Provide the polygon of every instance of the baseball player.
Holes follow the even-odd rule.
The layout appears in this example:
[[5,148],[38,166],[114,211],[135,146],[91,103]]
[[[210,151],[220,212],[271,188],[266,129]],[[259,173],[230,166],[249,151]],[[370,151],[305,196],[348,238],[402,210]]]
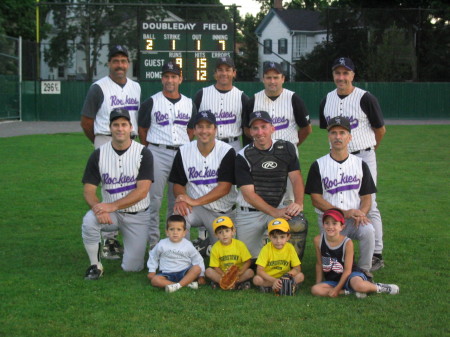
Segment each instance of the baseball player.
[[[251,112],[249,122],[251,135],[253,142],[242,149],[237,155],[235,168],[236,184],[239,189],[237,200],[236,230],[238,238],[246,244],[253,258],[257,257],[263,245],[263,235],[267,227],[268,222],[275,218],[283,218],[288,220],[300,213],[303,209],[304,186],[295,146],[291,142],[280,140],[272,140],[275,127],[268,112],[264,111]],[[287,178],[292,182],[294,197],[293,202],[285,203]]]
[[232,146],[215,138],[217,131],[217,120],[210,110],[198,112],[194,117],[194,133],[197,140],[181,146],[175,158],[169,179],[173,183],[176,200],[173,213],[185,216],[188,230],[193,226],[205,226],[208,231],[211,243],[215,243],[217,239],[212,228],[213,221],[220,216],[227,216],[234,220],[235,214],[236,189],[232,188],[235,183],[234,174],[234,167],[236,154]]
[[[377,149],[386,132],[382,112],[379,104],[376,98],[368,92],[353,86],[354,73],[355,67],[351,59],[342,57],[335,60],[332,67],[332,72],[334,81],[337,88],[326,95],[320,105],[320,127],[324,129],[327,127],[327,122],[332,118],[338,116],[344,116],[350,119],[352,131],[352,141],[348,144],[349,152],[363,159],[368,165],[375,184],[377,183],[377,167],[375,150]],[[372,194],[372,205],[368,215],[375,229],[375,249],[372,261],[372,272],[385,266],[382,255],[383,245],[383,240],[382,219],[376,203],[376,194]]]
[[374,229],[367,215],[371,206],[371,194],[377,191],[367,164],[355,155],[349,154],[347,147],[352,138],[350,120],[345,117],[336,117],[331,119],[328,124],[328,137],[331,147],[330,153],[320,158],[311,165],[306,184],[305,193],[310,194],[313,205],[318,215],[319,228],[323,232],[322,216],[324,212],[332,208],[338,208],[344,213],[345,225],[342,235],[360,241],[359,247],[360,253],[357,265],[367,276],[371,277],[370,272],[375,242]]
[[211,110],[215,115],[217,122],[217,138],[231,145],[237,153],[241,148],[240,136],[242,135],[242,119],[243,107],[247,106],[248,97],[244,92],[233,86],[233,80],[236,76],[236,68],[233,60],[229,56],[218,58],[216,62],[215,76],[216,82],[215,84],[199,90],[194,97],[194,102],[198,111],[202,111]]
[[[101,236],[100,231],[120,230],[123,236],[124,248],[125,248],[121,268],[126,271],[138,271],[143,270],[149,226],[149,201],[148,193],[153,180],[153,160],[151,152],[141,144],[131,140],[130,135],[132,130],[131,117],[129,111],[123,108],[113,109],[110,115],[110,131],[113,139],[94,151],[87,164],[82,181],[84,185],[84,197],[91,209],[84,216],[82,226],[82,236],[85,248],[91,264],[85,275],[86,280],[96,280],[102,276],[103,270],[99,252]],[[101,182],[102,201],[100,202],[97,196],[97,188]]]
[[[140,85],[136,82],[126,77],[127,71],[129,67],[129,54],[127,49],[120,45],[114,45],[109,52],[108,59],[109,75],[93,83],[88,92],[81,113],[81,126],[86,136],[94,145],[95,149],[112,140],[109,125],[109,120],[110,112],[116,108],[124,108],[129,111],[133,128],[131,134],[133,138],[137,135],[137,122],[136,117],[140,102],[141,90]],[[119,242],[116,238],[118,233],[116,232],[101,233],[104,240],[102,252],[102,257],[108,259],[119,259],[122,248]]]
[[[150,192],[150,223],[149,244],[151,248],[159,241],[160,235],[159,227],[160,223],[160,217],[159,213],[166,183],[177,151],[181,145],[186,144],[193,138],[193,127],[190,121],[196,110],[192,100],[179,93],[179,87],[182,82],[181,68],[174,62],[170,61],[164,64],[162,68],[162,90],[149,98],[141,105],[138,114],[138,131],[141,143],[150,149],[154,158],[154,183]],[[167,217],[171,214],[174,204],[173,186],[169,182]]]

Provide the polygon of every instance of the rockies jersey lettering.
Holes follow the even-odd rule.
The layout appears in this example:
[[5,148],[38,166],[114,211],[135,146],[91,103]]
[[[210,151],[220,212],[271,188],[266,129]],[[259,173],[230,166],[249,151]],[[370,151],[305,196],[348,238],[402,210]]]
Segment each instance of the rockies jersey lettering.
[[292,97],[295,92],[283,88],[281,95],[274,100],[270,99],[265,93],[264,90],[255,94],[255,101],[253,111],[267,111],[271,116],[275,131],[271,138],[276,139],[281,139],[289,141],[296,145],[299,141],[297,127],[294,115],[292,103]]
[[344,116],[350,119],[352,139],[348,146],[349,152],[352,152],[369,148],[373,148],[376,144],[375,134],[372,128],[369,120],[367,116],[361,108],[361,98],[367,92],[359,88],[355,87],[352,93],[343,99],[339,98],[337,93],[337,89],[327,94],[325,107],[324,108],[324,116],[327,122],[332,118],[338,116]]
[[127,82],[123,88],[115,82],[108,76],[95,82],[102,90],[104,97],[103,102],[96,116],[94,123],[94,134],[98,135],[102,134],[106,135],[111,133],[109,126],[110,122],[110,114],[113,109],[118,108],[123,108],[129,111],[132,125],[132,134],[137,136],[137,113],[140,103],[141,89],[139,84],[131,79],[127,78]]
[[[131,145],[123,154],[119,156],[112,147],[111,142],[109,142],[100,147],[99,167],[102,185],[102,197],[104,202],[111,203],[124,197],[133,190],[137,188],[137,183],[136,178],[138,174],[141,163],[142,157],[141,153],[144,146],[136,142],[132,141]],[[128,212],[136,212],[141,211],[149,207],[150,201],[148,196],[132,206],[119,211]]]
[[322,268],[324,275],[326,281],[332,281],[339,282],[339,281],[344,270],[344,259],[345,255],[346,243],[350,240],[347,236],[337,247],[330,247],[327,242],[323,233],[322,232],[321,237],[320,249],[322,260]]
[[202,89],[203,91],[202,100],[198,111],[210,110],[214,113],[217,123],[217,138],[220,139],[224,138],[237,137],[242,134],[242,130],[241,126],[242,122],[242,100],[241,100],[243,92],[235,87],[226,93],[222,93],[216,89],[214,85]]
[[[182,158],[184,171],[188,180],[186,187],[187,194],[191,197],[195,199],[199,198],[208,193],[218,185],[218,170],[223,159],[232,147],[224,142],[217,140],[214,148],[207,157],[203,156],[198,149],[196,140],[180,147],[180,153]],[[214,212],[221,212],[230,210],[235,203],[237,194],[236,190],[233,186],[229,193],[223,197],[211,203],[202,206]]]
[[[317,160],[320,172],[324,199],[336,207],[346,210],[351,209],[359,209],[360,203],[360,197],[359,193],[363,176],[362,161],[360,158],[350,154],[349,156],[344,162],[340,163],[332,159],[330,155],[328,154]],[[323,214],[320,210],[316,209],[316,213]]]
[[160,92],[152,96],[153,102],[153,106],[151,112],[151,123],[148,131],[146,140],[150,143],[163,144],[163,145],[178,146],[188,143],[190,141],[187,132],[187,126],[192,114],[193,104],[192,100],[183,95],[182,94],[180,100],[174,104],[164,96],[162,92]]

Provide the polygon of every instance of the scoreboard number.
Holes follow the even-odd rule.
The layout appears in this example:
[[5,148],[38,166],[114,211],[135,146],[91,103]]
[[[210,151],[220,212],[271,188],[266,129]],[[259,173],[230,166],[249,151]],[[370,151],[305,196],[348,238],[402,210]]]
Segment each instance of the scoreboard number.
[[153,40],[151,39],[146,39],[146,50],[153,50]]
[[227,50],[226,49],[226,44],[225,40],[219,40],[218,43],[218,50],[223,51]]
[[206,81],[207,79],[207,71],[205,70],[197,70],[196,73],[196,80],[199,81]]

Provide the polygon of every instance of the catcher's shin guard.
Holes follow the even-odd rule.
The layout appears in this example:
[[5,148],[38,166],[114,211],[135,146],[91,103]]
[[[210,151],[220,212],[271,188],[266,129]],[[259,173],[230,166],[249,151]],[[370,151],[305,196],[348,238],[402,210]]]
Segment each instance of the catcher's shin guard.
[[295,248],[300,260],[302,260],[306,244],[306,240],[308,228],[308,222],[303,212],[301,212],[296,216],[291,218],[288,222],[290,226],[290,231],[291,237],[289,242],[293,244]]

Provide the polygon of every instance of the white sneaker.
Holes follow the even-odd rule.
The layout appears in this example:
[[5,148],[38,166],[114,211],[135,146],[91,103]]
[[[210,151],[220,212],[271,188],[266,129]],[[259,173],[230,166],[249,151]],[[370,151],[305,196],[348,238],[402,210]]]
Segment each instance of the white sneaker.
[[367,297],[367,293],[357,292],[355,292],[355,296],[359,299],[362,299]]
[[194,281],[195,282],[192,282],[186,286],[192,289],[197,290],[198,288],[198,282]]
[[165,286],[165,291],[169,293],[171,293],[175,292],[181,288],[181,285],[178,283],[174,284],[172,284]]
[[386,284],[378,283],[376,284],[378,289],[377,290],[378,293],[387,293],[393,295],[398,294],[399,292],[399,288],[397,285],[393,284]]

